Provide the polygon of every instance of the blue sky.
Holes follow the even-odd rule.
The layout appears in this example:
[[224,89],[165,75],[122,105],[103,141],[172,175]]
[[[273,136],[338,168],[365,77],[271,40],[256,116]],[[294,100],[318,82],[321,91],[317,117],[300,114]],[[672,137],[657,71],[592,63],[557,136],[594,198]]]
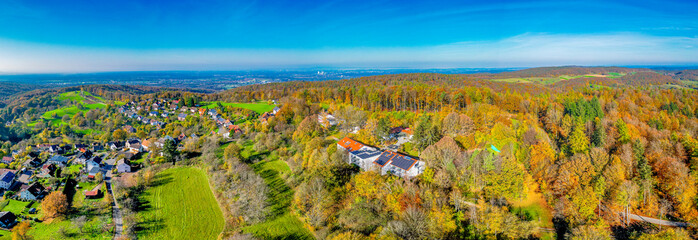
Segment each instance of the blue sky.
[[62,0],[5,0],[0,3],[0,72],[73,72],[147,70],[218,70],[295,68],[300,67],[393,68],[517,67],[561,65],[689,65],[698,64],[698,1],[386,1],[296,1],[140,0],[100,1]]

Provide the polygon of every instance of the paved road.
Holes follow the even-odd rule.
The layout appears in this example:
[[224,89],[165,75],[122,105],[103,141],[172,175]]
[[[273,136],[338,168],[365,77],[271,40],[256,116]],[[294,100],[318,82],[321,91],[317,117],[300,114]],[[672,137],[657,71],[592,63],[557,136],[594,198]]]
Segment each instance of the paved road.
[[115,234],[114,238],[117,239],[121,237],[122,236],[123,228],[123,223],[122,214],[119,206],[117,203],[115,195],[113,194],[111,182],[112,179],[112,175],[111,171],[107,171],[105,182],[107,190],[112,197],[113,199],[112,205],[113,213],[113,221],[115,224]]
[[[628,214],[628,215],[631,220],[648,222],[654,224],[666,226],[679,227],[687,227],[688,225],[687,223],[681,222],[676,222],[647,217],[635,214]],[[625,217],[625,213],[621,212],[618,213],[623,217]]]

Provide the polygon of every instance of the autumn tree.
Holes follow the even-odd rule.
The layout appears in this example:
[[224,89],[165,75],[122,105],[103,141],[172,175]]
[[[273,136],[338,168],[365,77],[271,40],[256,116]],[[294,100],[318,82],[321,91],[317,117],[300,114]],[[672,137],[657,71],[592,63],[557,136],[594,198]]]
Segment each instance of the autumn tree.
[[554,163],[555,157],[555,152],[547,141],[541,141],[536,144],[529,147],[530,151],[530,163],[531,173],[536,180],[542,182],[546,176],[548,176],[547,172],[549,167]]
[[69,206],[66,195],[59,191],[55,191],[46,196],[42,203],[42,209],[46,218],[54,218],[62,216],[67,213]]
[[112,134],[112,138],[116,140],[120,140],[122,141],[126,139],[127,135],[127,134],[124,130],[120,129],[116,129]]
[[321,135],[323,132],[323,128],[318,122],[317,115],[311,115],[302,120],[298,126],[293,134],[293,139],[300,142],[304,142]]
[[421,159],[427,162],[427,165],[433,168],[452,168],[458,166],[462,164],[462,150],[454,140],[450,137],[446,136],[434,144],[426,148],[420,155]]
[[471,118],[464,114],[459,114],[455,112],[450,112],[443,120],[443,124],[442,130],[444,135],[456,136],[457,135],[465,135],[471,132],[473,128],[473,122]]
[[580,122],[574,129],[568,141],[571,153],[579,153],[586,152],[588,148],[589,144],[589,141],[584,130],[584,127]]
[[12,229],[12,239],[15,240],[29,240],[33,238],[27,234],[31,226],[30,222],[28,221],[23,221],[18,224]]
[[224,157],[225,159],[236,158],[240,159],[242,158],[241,154],[241,150],[239,146],[236,143],[232,142],[234,143],[230,143],[224,150]]
[[618,119],[615,124],[617,129],[617,141],[621,143],[622,144],[629,142],[631,137],[628,127],[626,123],[626,122],[621,119]]
[[611,240],[612,238],[610,233],[605,229],[594,226],[588,225],[583,225],[575,228],[565,235],[565,238],[571,240]]

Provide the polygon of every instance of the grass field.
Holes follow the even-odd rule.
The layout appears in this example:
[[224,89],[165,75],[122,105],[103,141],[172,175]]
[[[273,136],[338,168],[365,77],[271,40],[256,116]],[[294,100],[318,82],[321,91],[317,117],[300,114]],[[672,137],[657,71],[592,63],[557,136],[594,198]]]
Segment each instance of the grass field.
[[62,93],[56,98],[59,100],[70,100],[79,102],[83,104],[86,102],[90,102],[99,101],[104,102],[105,100],[101,97],[95,96],[88,92],[72,91],[74,92],[68,92]]
[[[244,231],[252,234],[261,239],[314,239],[311,233],[305,228],[303,223],[294,215],[290,211],[290,207],[293,196],[293,190],[287,185],[285,181],[280,175],[285,173],[289,173],[290,169],[287,164],[272,153],[265,155],[265,159],[251,165],[255,172],[261,176],[265,181],[269,188],[269,196],[268,201],[270,204],[270,213],[266,222],[249,226],[243,229]],[[250,152],[247,146],[243,146],[243,152]],[[243,153],[243,157],[248,158],[260,157],[255,155],[245,157]]]
[[617,78],[626,75],[625,73],[619,73],[611,72],[601,75],[602,74],[582,75],[576,75],[572,76],[568,75],[564,75],[557,77],[542,77],[520,78],[493,79],[489,81],[494,81],[516,83],[535,83],[545,85],[553,84],[557,82],[580,78],[604,77],[609,78]]
[[[89,134],[93,132],[93,129],[80,129],[67,123],[62,121],[62,117],[66,115],[71,117],[79,112],[86,112],[93,109],[103,109],[107,107],[103,98],[95,96],[88,92],[83,92],[81,95],[79,91],[69,92],[60,94],[56,99],[63,101],[70,100],[81,104],[85,108],[80,109],[76,106],[65,107],[45,112],[42,116],[42,118],[49,122],[53,126],[59,126],[63,124],[68,124],[77,132],[83,134]],[[36,122],[31,123],[27,126],[34,126]]]
[[[271,111],[275,106],[276,105],[265,103],[266,102],[250,103],[235,103],[219,102],[224,106],[232,106],[240,108],[248,109],[256,112],[260,114]],[[205,108],[213,108],[217,107],[217,101],[213,102],[211,102],[207,105],[203,106]]]
[[140,227],[144,228],[138,232],[138,239],[217,239],[224,227],[224,221],[222,213],[210,189],[207,177],[202,170],[194,168],[171,168],[157,174],[154,180],[154,185],[140,196],[146,207],[138,213],[141,220]]

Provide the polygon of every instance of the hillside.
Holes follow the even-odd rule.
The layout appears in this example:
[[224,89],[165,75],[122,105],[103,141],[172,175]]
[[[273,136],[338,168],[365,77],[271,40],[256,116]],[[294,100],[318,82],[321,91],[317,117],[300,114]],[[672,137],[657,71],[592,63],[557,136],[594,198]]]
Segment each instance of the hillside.
[[[4,136],[0,153],[19,160],[1,167],[19,170],[30,160],[49,161],[49,146],[109,146],[96,151],[110,161],[123,160],[131,172],[115,172],[114,195],[123,212],[123,235],[145,239],[173,238],[268,239],[365,239],[384,237],[388,239],[546,239],[596,236],[621,239],[647,238],[682,239],[698,237],[698,233],[692,226],[698,222],[698,96],[688,78],[645,69],[567,67],[530,69],[494,74],[450,74],[418,73],[377,76],[334,81],[272,83],[247,86],[215,93],[105,85],[29,91],[0,110],[0,116],[11,121],[0,128]],[[64,221],[57,224],[43,223],[38,219],[32,227],[47,236],[65,225],[69,232],[79,235],[79,229]],[[83,164],[70,161],[61,171],[75,175],[86,187],[96,183],[82,170]],[[115,234],[111,227],[90,230],[95,237]],[[43,174],[39,181],[53,184],[63,178]],[[82,154],[70,151],[61,155],[75,159]],[[101,200],[102,211],[111,209]],[[7,208],[25,212],[14,204]],[[27,167],[40,173],[40,167]]]

